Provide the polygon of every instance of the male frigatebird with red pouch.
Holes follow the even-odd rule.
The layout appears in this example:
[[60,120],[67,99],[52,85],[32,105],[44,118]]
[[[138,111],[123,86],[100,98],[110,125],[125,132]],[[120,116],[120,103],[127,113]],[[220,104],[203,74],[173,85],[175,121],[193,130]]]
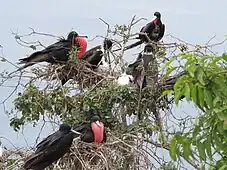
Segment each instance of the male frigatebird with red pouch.
[[73,129],[78,132],[81,133],[80,137],[83,142],[92,143],[94,143],[93,142],[98,144],[101,143],[106,142],[106,134],[105,130],[104,123],[100,121],[100,117],[97,115],[93,115],[91,119],[91,123],[85,123],[73,126]]
[[68,34],[67,39],[61,39],[57,42],[51,45],[40,51],[35,52],[28,57],[20,59],[18,60],[20,61],[19,64],[25,64],[20,70],[37,63],[42,62],[47,62],[53,64],[65,62],[69,60],[69,51],[73,48],[71,47],[76,46],[78,49],[79,50],[77,54],[76,58],[81,59],[85,53],[87,48],[87,42],[85,38],[87,38],[87,36],[84,36],[78,35],[78,33],[74,31],[72,31]]
[[[161,13],[159,12],[155,12],[154,15],[156,17],[153,21],[148,23],[148,24],[141,28],[140,33],[146,33],[150,40],[157,42],[161,40],[163,38],[165,31],[165,24],[162,23],[161,18]],[[148,40],[146,36],[141,34],[135,39],[140,39],[140,40],[126,47],[125,46],[125,50],[127,50],[137,46],[143,43],[144,42],[148,42]]]
[[106,135],[104,127],[104,124],[100,121],[100,117],[99,116],[93,115],[90,121],[90,123],[85,123],[78,125],[74,125],[72,129],[69,125],[65,124],[60,125],[60,126],[59,130],[54,133],[50,135],[42,141],[36,146],[36,150],[34,154],[32,154],[28,159],[27,158],[23,167],[26,170],[32,169],[35,170],[42,170],[58,160],[62,157],[69,151],[72,144],[74,138],[80,137],[80,139],[84,142],[91,143],[93,142],[99,144],[105,142],[106,142]]

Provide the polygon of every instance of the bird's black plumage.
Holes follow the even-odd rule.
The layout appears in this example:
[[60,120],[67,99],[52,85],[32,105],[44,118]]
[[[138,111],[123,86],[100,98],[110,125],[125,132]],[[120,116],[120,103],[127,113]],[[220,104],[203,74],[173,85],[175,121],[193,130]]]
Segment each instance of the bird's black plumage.
[[51,164],[61,158],[64,154],[68,152],[70,148],[74,138],[75,137],[80,135],[75,133],[71,131],[71,127],[69,125],[65,124],[61,124],[59,130],[56,132],[50,135],[42,141],[37,145],[35,153],[27,159],[23,167],[26,170],[32,169],[35,170],[42,170],[44,169]]
[[79,49],[79,45],[78,44],[74,44],[74,38],[78,36],[78,33],[74,32],[76,31],[72,31],[68,34],[67,39],[61,39],[57,42],[51,45],[40,51],[35,52],[28,57],[20,59],[18,60],[20,61],[19,64],[26,64],[22,67],[23,69],[25,68],[39,62],[47,62],[52,64],[65,62],[68,61],[69,57],[69,52],[73,45],[77,46]]
[[[156,12],[155,11],[154,16],[156,16],[156,19],[148,23],[148,24],[141,28],[140,33],[146,33],[150,40],[155,41],[159,41],[163,38],[165,31],[165,24],[163,24],[161,20],[161,16],[160,12]],[[135,39],[140,39],[140,40],[130,45],[125,47],[125,50],[127,50],[135,47],[142,44],[144,42],[148,42],[148,40],[146,36],[144,35],[140,35]]]
[[84,56],[84,60],[88,61],[89,64],[91,64],[93,69],[97,68],[98,65],[101,61],[105,50],[107,50],[111,49],[113,42],[109,39],[105,38],[107,39],[104,39],[103,44],[95,47],[87,51]]
[[[135,85],[136,83],[139,88],[143,88],[147,86],[147,76],[149,76],[149,67],[148,67],[150,62],[154,59],[153,50],[154,50],[152,46],[149,44],[147,44],[144,48],[144,53],[139,53],[138,57],[137,57],[136,61],[128,65],[126,73],[132,75],[134,79],[134,82],[133,82]],[[143,69],[137,66],[142,66],[145,72],[142,74],[143,73],[141,69]]]
[[[165,30],[165,26],[162,22],[161,20],[161,16],[160,12],[156,12],[155,11],[154,16],[158,17],[156,19],[149,23],[140,30],[141,33],[147,33],[147,34],[150,39],[150,40],[157,41],[161,40],[164,35]],[[145,35],[139,35],[139,39],[143,41],[148,42],[148,40]]]

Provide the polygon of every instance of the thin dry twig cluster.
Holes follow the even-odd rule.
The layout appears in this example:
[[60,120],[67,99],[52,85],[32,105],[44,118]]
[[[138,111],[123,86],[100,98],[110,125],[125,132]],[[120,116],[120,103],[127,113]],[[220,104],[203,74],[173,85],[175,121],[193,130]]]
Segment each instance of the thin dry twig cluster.
[[82,89],[89,88],[95,85],[97,87],[98,87],[102,86],[102,82],[105,80],[115,79],[115,77],[111,76],[105,76],[104,72],[103,74],[102,74],[98,72],[94,71],[88,67],[89,65],[90,64],[83,60],[77,63],[73,63],[69,62],[63,65],[57,64],[59,65],[47,65],[47,66],[33,72],[38,76],[36,77],[41,77],[47,81],[51,81],[56,79],[59,81],[65,78],[70,79],[71,79]]

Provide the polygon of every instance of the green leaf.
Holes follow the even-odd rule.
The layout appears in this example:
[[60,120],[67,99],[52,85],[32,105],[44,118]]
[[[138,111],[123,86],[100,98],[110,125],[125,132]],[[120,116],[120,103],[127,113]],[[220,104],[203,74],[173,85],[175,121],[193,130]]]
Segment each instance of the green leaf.
[[227,130],[227,118],[223,123],[223,129],[226,130]]
[[189,139],[185,139],[183,143],[183,152],[186,158],[186,159],[190,159],[189,158],[191,154],[191,150],[190,145],[191,143],[187,140]]
[[174,60],[172,59],[171,59],[165,63],[164,68],[166,68],[167,66],[167,69]]
[[195,74],[196,67],[197,69],[196,65],[191,65],[193,66],[190,66],[187,70],[190,76],[193,78],[195,77],[194,73]]
[[227,165],[224,165],[217,170],[226,170],[227,169]]
[[219,96],[216,96],[213,101],[213,106],[215,107],[218,103],[218,102],[222,101],[221,100]]
[[198,107],[199,105],[198,94],[198,90],[197,85],[194,85],[193,87],[192,85],[191,96],[194,102]]
[[204,144],[199,141],[197,141],[196,145],[199,153],[200,159],[206,161],[205,147]]
[[211,142],[210,135],[206,141],[204,141],[204,143],[205,147],[207,156],[208,156],[210,160],[214,160],[213,159],[211,148]]
[[203,69],[201,67],[197,67],[196,72],[196,77],[200,83],[200,85],[201,83],[204,87],[206,84],[204,80],[204,76],[205,76]]
[[210,106],[210,108],[213,108],[213,101],[212,92],[210,90],[204,89],[204,95],[205,101],[208,106]]
[[220,110],[222,109],[214,109],[217,111],[217,115],[219,119],[219,120],[224,121],[222,120],[227,120],[227,113],[222,111]]
[[201,107],[204,108],[204,89],[200,87],[198,87],[198,92],[199,102]]
[[[216,57],[211,64],[213,65],[219,62],[219,61],[223,59],[222,57]],[[215,66],[216,66],[217,65],[215,65]]]
[[170,151],[169,149],[170,153],[170,157],[175,161],[177,160],[177,146],[176,139],[173,137],[170,143]]
[[227,53],[223,53],[222,57],[226,62],[227,60]]
[[186,83],[185,86],[185,93],[184,93],[186,100],[188,100],[189,102],[190,98],[190,87],[188,83]]
[[164,77],[168,77],[171,73],[177,69],[177,67],[172,67],[170,68],[169,68],[167,72],[166,72]]
[[199,126],[195,126],[195,127],[192,134],[193,135],[193,139],[194,138],[198,135],[200,131],[200,127]]
[[217,129],[220,134],[223,134],[224,132],[223,126],[223,122],[218,122],[217,125]]

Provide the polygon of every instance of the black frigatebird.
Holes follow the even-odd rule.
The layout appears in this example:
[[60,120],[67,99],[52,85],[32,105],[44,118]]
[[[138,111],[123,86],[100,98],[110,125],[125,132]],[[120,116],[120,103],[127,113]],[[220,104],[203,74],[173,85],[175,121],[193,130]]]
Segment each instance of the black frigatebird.
[[113,42],[109,39],[105,38],[102,45],[99,45],[87,51],[84,55],[83,59],[87,61],[88,61],[89,64],[91,64],[93,69],[98,68],[96,67],[100,64],[103,64],[104,61],[101,61],[105,52],[105,51],[110,50],[113,44]]
[[[153,76],[149,74],[152,74],[148,67],[150,62],[153,60],[154,60],[154,53],[153,55],[154,50],[151,44],[147,44],[144,48],[144,52],[143,53],[139,53],[138,57],[137,57],[136,61],[128,65],[126,73],[129,74],[131,74],[133,77],[133,83],[135,84],[142,89],[147,86],[147,76]],[[144,69],[145,73],[143,74],[142,70],[137,66],[142,65]]]
[[[162,22],[161,20],[161,16],[160,12],[155,12],[154,15],[156,17],[155,20],[154,20],[146,25],[146,26],[143,27],[140,32],[143,33],[147,33],[147,34],[150,39],[150,40],[157,41],[155,42],[159,41],[163,38],[165,30],[165,26]],[[138,38],[144,42],[148,42],[148,40],[145,35],[139,35],[139,37]]]
[[75,46],[80,49],[79,50],[76,57],[80,59],[81,58],[82,58],[87,48],[87,42],[85,38],[87,38],[87,36],[84,36],[78,35],[78,33],[74,31],[72,31],[68,34],[67,39],[61,39],[57,42],[51,45],[40,51],[35,52],[28,57],[20,59],[18,60],[20,61],[19,64],[25,64],[22,68],[18,69],[20,70],[39,62],[47,62],[53,64],[65,62],[69,60],[69,52],[73,46]]
[[61,158],[64,154],[68,152],[70,148],[74,138],[79,136],[81,134],[71,129],[71,127],[67,124],[61,124],[58,131],[50,135],[42,141],[36,146],[36,150],[34,154],[29,157],[25,162],[24,166],[22,167],[26,170],[32,169],[35,170],[42,170],[56,161]]
[[104,124],[100,119],[101,118],[97,115],[93,115],[90,122],[92,123],[85,123],[77,125],[74,125],[73,128],[75,131],[81,133],[80,137],[83,142],[92,143],[92,142],[100,144],[99,143],[107,142],[106,141],[106,134]]
[[[140,33],[146,33],[150,40],[157,42],[161,40],[163,38],[165,31],[165,24],[162,23],[161,18],[161,13],[159,12],[155,12],[154,15],[156,17],[153,21],[148,23],[148,24],[141,28]],[[143,43],[144,42],[149,42],[146,36],[144,35],[140,35],[135,39],[140,39],[140,40],[126,47],[125,46],[125,50],[127,50],[137,46]]]

